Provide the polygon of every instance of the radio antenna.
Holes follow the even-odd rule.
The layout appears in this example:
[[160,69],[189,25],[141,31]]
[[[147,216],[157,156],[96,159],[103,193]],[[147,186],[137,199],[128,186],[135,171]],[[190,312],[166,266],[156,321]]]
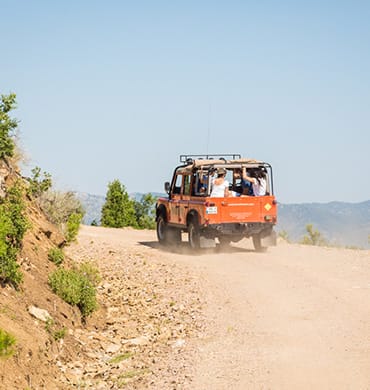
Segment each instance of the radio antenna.
[[211,103],[209,103],[208,120],[207,136],[206,153],[208,156],[209,150],[210,133],[210,129],[211,113]]

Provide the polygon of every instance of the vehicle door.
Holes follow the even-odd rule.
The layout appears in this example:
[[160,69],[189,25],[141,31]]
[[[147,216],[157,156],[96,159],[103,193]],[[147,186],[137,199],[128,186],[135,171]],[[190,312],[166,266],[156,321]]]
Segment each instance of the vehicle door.
[[180,202],[179,213],[179,223],[183,225],[186,225],[186,221],[187,215],[189,208],[189,203],[190,199],[193,189],[193,175],[190,173],[183,175],[183,189],[181,198]]
[[172,187],[171,192],[172,195],[170,200],[169,201],[169,209],[168,222],[174,224],[178,224],[180,220],[180,203],[182,194],[183,182],[183,175],[180,174],[176,174],[175,178],[174,178]]

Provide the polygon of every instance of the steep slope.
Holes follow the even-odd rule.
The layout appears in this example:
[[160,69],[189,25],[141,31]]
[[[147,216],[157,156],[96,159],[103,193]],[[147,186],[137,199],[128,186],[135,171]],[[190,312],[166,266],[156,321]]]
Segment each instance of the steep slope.
[[[53,336],[53,332],[81,325],[80,315],[79,311],[64,302],[52,292],[47,283],[48,275],[57,267],[49,261],[47,253],[50,248],[63,245],[64,239],[56,227],[49,223],[37,207],[28,202],[27,213],[28,218],[32,225],[26,234],[23,243],[23,247],[19,257],[24,279],[18,291],[7,285],[0,287],[0,327],[14,335],[17,341],[15,355],[11,358],[2,361],[0,367],[0,380],[3,388],[42,388],[53,389],[60,388],[60,381],[61,373],[56,364],[57,360],[73,360],[75,340],[67,334],[63,340],[57,341]],[[52,322],[44,322],[30,314],[31,307],[46,310],[52,318]],[[70,259],[66,259],[67,264]]]
[[[130,388],[137,389],[147,386],[160,389],[173,388],[173,383],[184,383],[189,375],[190,362],[186,360],[187,346],[182,345],[201,329],[199,291],[191,276],[180,267],[174,267],[152,258],[148,260],[150,249],[145,253],[125,240],[110,242],[110,238],[117,229],[102,229],[97,231],[102,238],[88,236],[82,241],[64,248],[65,258],[63,265],[69,267],[74,262],[92,261],[97,263],[103,280],[97,290],[99,308],[83,323],[78,309],[67,304],[52,292],[48,284],[48,276],[56,269],[56,265],[47,259],[50,248],[63,247],[64,238],[55,226],[50,224],[37,206],[26,199],[28,219],[32,226],[26,233],[18,260],[25,278],[18,291],[8,285],[0,286],[0,328],[12,334],[16,339],[15,354],[7,359],[1,359],[0,370],[0,389],[69,389],[73,388],[106,389]],[[10,185],[18,175],[6,177],[2,184]],[[46,313],[52,319],[46,321],[42,316]]]

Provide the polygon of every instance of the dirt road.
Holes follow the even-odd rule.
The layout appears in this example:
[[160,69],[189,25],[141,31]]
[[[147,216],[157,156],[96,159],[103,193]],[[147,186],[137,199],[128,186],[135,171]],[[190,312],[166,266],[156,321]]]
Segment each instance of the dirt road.
[[196,352],[193,358],[193,376],[190,388],[202,390],[234,389],[370,389],[370,251],[364,251],[281,244],[265,253],[255,253],[247,240],[234,245],[227,251],[209,251],[196,255],[191,254],[186,243],[172,250],[164,249],[157,244],[155,232],[84,227],[80,233],[79,240],[81,244],[90,242],[101,246],[104,241],[122,248],[134,248],[150,261],[162,261],[166,264],[175,264],[201,281],[206,326],[200,338],[193,341]]

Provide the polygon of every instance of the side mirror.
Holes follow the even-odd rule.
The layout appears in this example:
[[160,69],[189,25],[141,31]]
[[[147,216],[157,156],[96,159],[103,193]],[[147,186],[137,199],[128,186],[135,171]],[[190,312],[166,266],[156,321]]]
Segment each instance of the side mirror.
[[169,182],[165,182],[164,187],[164,188],[167,194],[168,192],[169,194],[170,188],[170,183]]

